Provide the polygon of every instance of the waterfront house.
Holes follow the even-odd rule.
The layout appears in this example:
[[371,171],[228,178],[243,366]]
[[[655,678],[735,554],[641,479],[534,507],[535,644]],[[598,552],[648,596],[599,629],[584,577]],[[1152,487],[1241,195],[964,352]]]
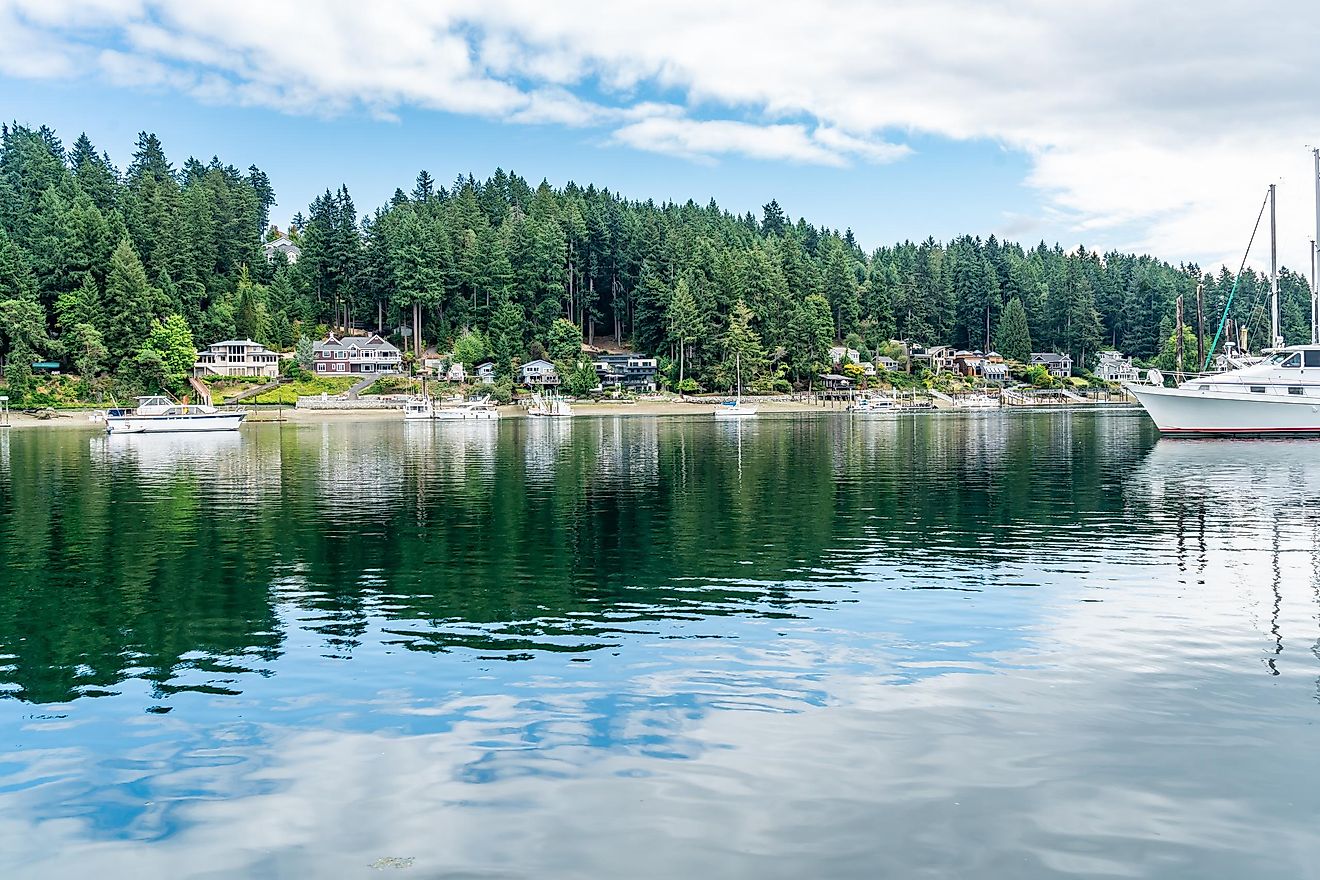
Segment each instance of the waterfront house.
[[626,352],[624,353],[594,355],[593,364],[603,388],[612,387],[637,392],[655,392],[657,388],[657,378],[658,364],[657,359]]
[[197,355],[192,371],[193,377],[222,376],[277,378],[279,374],[279,355],[256,342],[245,340],[229,340],[213,343]]
[[445,380],[451,382],[460,383],[465,382],[467,377],[464,365],[460,362],[454,360],[449,366],[445,374]]
[[986,363],[986,358],[978,351],[970,351],[962,350],[955,353],[953,357],[953,371],[965,377],[976,378],[984,376]]
[[496,380],[495,373],[495,365],[493,360],[487,359],[477,363],[474,370],[477,382],[486,385],[494,385]]
[[913,347],[910,359],[919,367],[923,366],[934,373],[954,371],[954,360],[955,350],[950,346],[939,345],[928,348]]
[[900,369],[900,365],[898,361],[890,357],[881,355],[877,358],[877,362],[881,368],[891,371],[896,371]]
[[1100,351],[1098,355],[1098,364],[1095,372],[1097,377],[1105,381],[1112,382],[1137,381],[1138,377],[1137,368],[1133,365],[1131,357],[1126,358],[1118,351]]
[[553,363],[543,359],[536,359],[520,366],[518,372],[518,383],[531,388],[553,386],[557,386],[561,383],[561,379]]
[[848,377],[840,374],[828,373],[819,375],[826,391],[847,391],[852,389],[853,381]]
[[829,358],[831,364],[840,365],[844,365],[848,363],[860,363],[860,355],[857,349],[848,348],[844,346],[834,346],[829,349]]
[[325,340],[313,344],[315,372],[325,374],[350,375],[384,374],[400,372],[402,367],[402,355],[399,349],[378,335],[337,337],[332,333]]
[[995,363],[988,360],[984,365],[983,370],[983,377],[989,382],[1003,384],[1008,379],[1008,371],[1007,364],[1001,359]]
[[1050,375],[1057,378],[1068,378],[1072,373],[1072,360],[1069,355],[1053,352],[1032,352],[1030,361],[1031,365],[1044,366]]
[[265,243],[263,247],[266,261],[269,263],[274,261],[276,254],[283,254],[290,264],[295,264],[300,256],[300,247],[281,232],[277,238]]

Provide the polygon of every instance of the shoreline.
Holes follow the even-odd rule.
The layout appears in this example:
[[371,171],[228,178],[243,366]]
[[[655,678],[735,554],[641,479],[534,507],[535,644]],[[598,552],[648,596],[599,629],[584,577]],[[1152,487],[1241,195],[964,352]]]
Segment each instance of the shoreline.
[[[307,409],[267,407],[247,407],[249,415],[244,424],[279,423],[304,424],[403,421],[401,409],[364,408],[360,409]],[[615,403],[573,403],[573,417],[601,417],[606,416],[655,417],[711,416],[721,399],[681,400],[673,399]],[[95,408],[75,410],[60,410],[51,418],[45,419],[12,410],[9,415],[9,429],[48,428],[102,430],[102,423],[88,418]],[[848,412],[843,401],[824,405],[803,401],[748,398],[746,402],[757,407],[762,414],[840,414]],[[1070,405],[1010,406],[982,412],[1125,409],[1135,406],[1129,402],[1114,401]],[[501,419],[530,419],[522,405],[512,404],[499,407]],[[946,406],[924,412],[960,412]]]

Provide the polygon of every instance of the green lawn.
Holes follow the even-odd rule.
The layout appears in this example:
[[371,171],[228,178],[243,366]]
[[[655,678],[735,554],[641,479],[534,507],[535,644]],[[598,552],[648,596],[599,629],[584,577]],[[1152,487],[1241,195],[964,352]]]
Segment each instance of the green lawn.
[[249,402],[256,404],[279,404],[291,406],[296,404],[298,396],[315,396],[325,393],[332,396],[343,393],[354,384],[358,377],[332,377],[313,376],[298,379],[253,398]]

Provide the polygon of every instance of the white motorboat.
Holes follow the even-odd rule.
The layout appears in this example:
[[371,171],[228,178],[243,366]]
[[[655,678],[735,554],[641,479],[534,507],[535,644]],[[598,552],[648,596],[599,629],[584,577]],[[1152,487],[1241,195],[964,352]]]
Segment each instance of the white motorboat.
[[1001,405],[998,399],[989,395],[981,393],[974,393],[953,398],[953,407],[959,409],[996,409]]
[[736,395],[735,400],[717,405],[714,412],[715,418],[737,418],[756,417],[758,409],[754,406],[746,406],[741,403],[741,386],[740,355],[736,354],[735,364],[736,368]]
[[466,400],[460,396],[447,399],[437,405],[431,397],[425,395],[411,398],[404,403],[404,420],[411,421],[484,421],[499,419],[498,410],[488,397]]
[[432,399],[428,396],[411,397],[405,402],[404,411],[404,419],[409,421],[416,420],[432,420],[434,413],[434,405]]
[[237,430],[247,414],[244,410],[221,410],[211,405],[180,403],[162,395],[137,397],[138,405],[133,409],[117,408],[108,410],[105,416],[106,432],[112,434],[170,433],[228,431]]
[[896,412],[898,408],[897,403],[894,398],[884,395],[867,395],[858,398],[854,403],[849,406],[849,412],[859,415],[889,414]]
[[[1171,388],[1164,386],[1164,376],[1157,370],[1148,370],[1145,383],[1125,383],[1125,387],[1138,401],[1164,434],[1202,435],[1320,434],[1320,321],[1320,291],[1312,291],[1312,344],[1284,346],[1280,332],[1278,276],[1274,237],[1275,226],[1275,186],[1271,184],[1267,201],[1270,209],[1271,249],[1271,344],[1265,360],[1255,363],[1229,359],[1230,370],[1196,377]],[[1317,196],[1317,222],[1320,226],[1320,151],[1316,151]],[[1232,303],[1232,291],[1225,306],[1225,318]]]
[[432,418],[441,421],[482,421],[495,420],[499,418],[499,412],[488,396],[471,400],[446,401],[434,409]]
[[1163,387],[1163,377],[1156,369],[1148,372],[1148,384],[1128,383],[1126,387],[1138,400],[1162,432],[1173,434],[1231,434],[1320,433],[1320,345],[1290,346],[1276,351],[1264,362],[1221,373],[1198,377],[1171,388]]

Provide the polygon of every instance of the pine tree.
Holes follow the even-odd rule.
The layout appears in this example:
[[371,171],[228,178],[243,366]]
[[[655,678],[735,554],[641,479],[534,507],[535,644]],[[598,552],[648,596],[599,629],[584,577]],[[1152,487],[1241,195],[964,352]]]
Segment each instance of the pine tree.
[[1029,364],[1032,347],[1026,312],[1021,300],[1015,297],[1006,306],[1001,317],[995,336],[995,348],[1005,359]]
[[241,271],[236,292],[236,304],[234,316],[235,335],[242,339],[261,340],[266,338],[267,312],[265,301],[265,288],[253,283],[245,265]]
[[744,302],[738,300],[731,309],[728,328],[721,342],[725,358],[718,371],[718,380],[723,387],[733,389],[736,379],[735,367],[740,369],[743,385],[747,386],[762,374],[765,368],[765,352],[760,338],[752,326],[753,314]]
[[104,297],[106,320],[105,340],[112,362],[117,364],[138,351],[150,330],[152,317],[152,291],[142,264],[132,243],[125,239],[118,246],[112,255]]

